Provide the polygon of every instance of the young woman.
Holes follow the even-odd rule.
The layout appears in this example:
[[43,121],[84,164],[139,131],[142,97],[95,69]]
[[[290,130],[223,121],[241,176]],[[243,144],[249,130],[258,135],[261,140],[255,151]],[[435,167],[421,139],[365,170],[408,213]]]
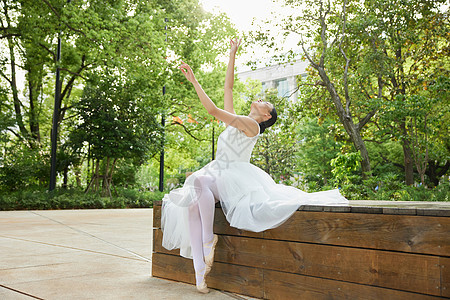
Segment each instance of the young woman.
[[288,219],[303,204],[322,205],[348,205],[348,201],[336,190],[314,193],[307,193],[292,187],[275,183],[269,175],[249,162],[253,148],[259,136],[267,128],[273,125],[278,117],[273,104],[259,100],[252,103],[249,116],[238,115],[234,112],[232,91],[234,83],[234,70],[235,56],[241,41],[236,39],[230,41],[230,56],[225,80],[224,99],[224,109],[218,108],[210,99],[202,89],[189,65],[184,63],[179,67],[185,76],[193,85],[201,102],[210,115],[224,122],[228,126],[218,138],[216,159],[187,178],[183,187],[172,191],[163,198],[161,226],[163,231],[163,246],[169,250],[179,248],[182,256],[193,259],[197,290],[202,293],[208,293],[205,277],[211,269],[214,258],[214,251],[218,238],[213,232],[215,202],[220,201],[224,213],[231,226],[241,229],[258,232],[277,227]]

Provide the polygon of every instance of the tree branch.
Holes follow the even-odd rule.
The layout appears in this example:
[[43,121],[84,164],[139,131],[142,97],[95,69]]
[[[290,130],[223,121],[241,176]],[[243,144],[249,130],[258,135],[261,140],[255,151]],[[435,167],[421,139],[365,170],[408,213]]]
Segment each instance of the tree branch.
[[2,35],[1,34],[0,39],[14,37],[22,36],[18,33],[10,33]]
[[53,56],[53,60],[56,61],[56,54],[51,50],[43,44],[41,43],[38,44],[43,48],[49,53]]
[[0,68],[0,76],[1,76],[7,81],[8,81],[9,84],[12,84],[12,82],[4,73]]
[[7,130],[14,134],[19,140],[20,140],[24,139],[18,134],[10,128],[7,128]]
[[[66,71],[71,74],[75,76],[81,77],[82,78],[86,80],[88,79],[79,73],[81,71],[75,72],[74,72],[66,68],[60,68],[61,71]],[[87,67],[86,65],[85,67]]]
[[379,109],[375,109],[370,112],[358,123],[357,127],[359,131],[363,128],[376,113],[378,110]]
[[66,22],[63,21],[60,14],[57,11],[47,0],[42,0],[53,12],[68,28],[83,35],[85,37],[87,37],[85,33],[83,31],[76,29],[71,26]]
[[327,28],[326,20],[325,20],[327,12],[323,13],[323,1],[321,1],[320,4],[319,16],[319,20],[321,27],[321,38],[323,45],[323,49],[319,62],[319,66],[323,68],[324,66],[324,62],[325,54],[327,50],[328,44],[327,45],[327,40],[325,35]]
[[201,139],[196,137],[190,132],[186,126],[177,122],[172,122],[171,125],[177,125],[183,127],[183,128],[187,134],[191,136],[194,139],[198,141],[205,141],[209,140],[209,138],[207,139]]
[[64,99],[65,95],[69,92],[77,76],[82,76],[80,75],[79,75],[82,71],[90,65],[91,64],[84,65],[86,56],[84,54],[82,57],[82,60],[80,68],[75,72],[69,72],[73,74],[66,86],[62,94],[61,95],[61,100]]
[[339,48],[341,53],[346,61],[344,73],[344,90],[346,102],[346,109],[345,109],[347,117],[350,117],[350,105],[351,101],[349,96],[348,87],[348,71],[350,60],[346,55],[342,47],[343,40],[344,40],[346,25],[346,8],[347,0],[344,0],[343,7],[343,17],[342,34],[341,39],[339,43]]
[[300,40],[301,38],[301,45],[303,52],[308,60],[311,64],[313,67],[317,69],[319,66],[318,64],[314,62],[312,58],[310,56],[307,50],[305,49],[304,44],[303,38],[301,34]]

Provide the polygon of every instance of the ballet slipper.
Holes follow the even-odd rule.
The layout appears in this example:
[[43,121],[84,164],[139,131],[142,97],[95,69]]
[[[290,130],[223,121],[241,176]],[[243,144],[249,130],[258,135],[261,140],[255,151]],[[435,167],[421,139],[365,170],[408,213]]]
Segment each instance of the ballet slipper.
[[206,266],[205,276],[210,273],[214,260],[214,254],[216,245],[218,241],[218,236],[214,234],[213,238],[210,242],[203,244],[203,247],[206,248],[210,248],[210,251],[208,255],[204,257],[205,262]]
[[200,285],[196,286],[197,287],[197,291],[203,294],[205,294],[209,293],[209,288],[208,290],[205,280],[205,278]]
[[[196,284],[197,291],[203,294],[209,293],[209,289],[207,287],[206,280],[205,282],[206,271],[206,267],[201,270],[203,273],[202,280],[200,284]],[[196,280],[197,282],[197,277]]]

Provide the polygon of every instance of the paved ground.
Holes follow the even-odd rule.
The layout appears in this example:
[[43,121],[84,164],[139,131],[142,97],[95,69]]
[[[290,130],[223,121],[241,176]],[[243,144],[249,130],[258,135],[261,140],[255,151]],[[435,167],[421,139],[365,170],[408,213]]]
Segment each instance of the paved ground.
[[[213,290],[209,295],[198,295],[194,286],[151,277],[152,229],[152,209],[128,209],[120,210],[13,211],[9,212],[0,211],[0,299],[107,299],[243,299],[251,299],[247,297]],[[450,209],[450,202],[441,203],[419,202],[395,202],[351,201],[352,206],[385,206]]]
[[198,294],[194,286],[151,277],[152,229],[152,209],[128,209],[126,210],[82,210],[48,211],[16,211],[8,212],[0,211],[0,299],[157,299],[248,299],[250,298],[214,290],[207,295]]

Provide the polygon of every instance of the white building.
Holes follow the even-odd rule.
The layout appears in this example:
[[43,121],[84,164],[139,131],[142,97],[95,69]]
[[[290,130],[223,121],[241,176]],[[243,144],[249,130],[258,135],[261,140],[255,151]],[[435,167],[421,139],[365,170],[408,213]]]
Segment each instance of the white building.
[[298,61],[290,63],[271,66],[263,67],[252,70],[237,72],[237,75],[240,80],[244,81],[249,78],[253,80],[257,80],[261,81],[263,90],[275,88],[278,90],[278,96],[289,98],[289,100],[294,101],[298,99],[297,90],[297,78],[299,74],[302,77],[306,77],[306,67],[310,64],[305,61]]

